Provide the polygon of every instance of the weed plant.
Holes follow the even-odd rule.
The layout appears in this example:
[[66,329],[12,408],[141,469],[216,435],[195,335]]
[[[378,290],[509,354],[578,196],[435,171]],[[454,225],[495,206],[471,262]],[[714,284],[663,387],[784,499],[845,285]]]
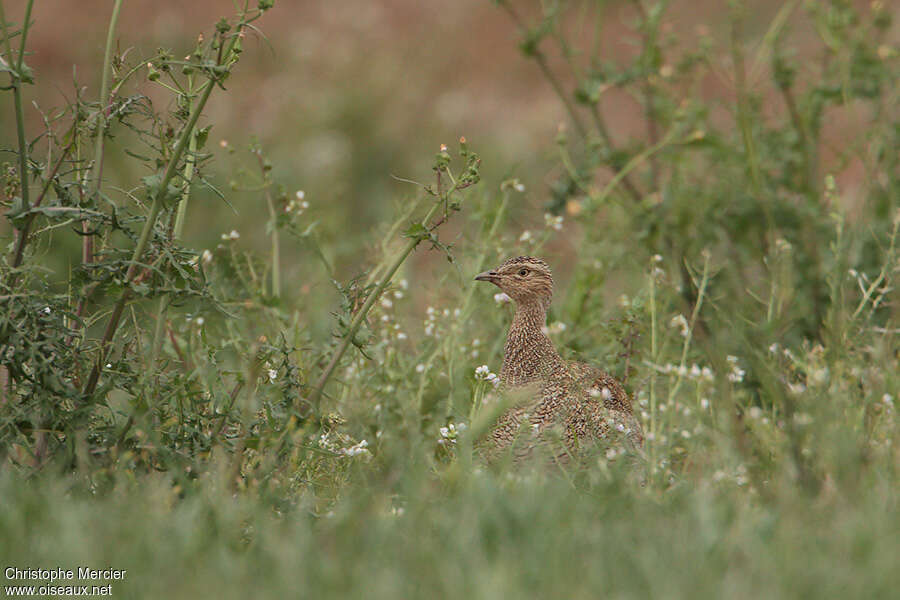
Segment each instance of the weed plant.
[[[7,151],[2,199],[10,234],[0,267],[0,556],[4,565],[39,568],[86,566],[128,569],[127,581],[113,585],[118,597],[692,597],[895,597],[898,588],[900,444],[895,404],[900,388],[900,307],[897,300],[900,161],[899,62],[892,12],[880,1],[863,8],[843,0],[786,2],[754,45],[744,35],[750,4],[730,3],[729,32],[680,35],[667,23],[668,2],[631,1],[638,44],[631,62],[610,61],[600,49],[610,3],[495,1],[517,29],[523,57],[536,63],[567,113],[547,168],[553,175],[542,225],[522,231],[510,223],[528,191],[519,179],[482,180],[481,161],[464,140],[436,152],[426,182],[409,181],[395,219],[354,242],[368,249],[366,264],[350,276],[336,272],[314,217],[330,208],[286,187],[260,142],[221,143],[232,171],[226,183],[216,183],[209,123],[201,118],[211,93],[226,94],[240,75],[239,57],[272,0],[244,5],[184,50],[139,57],[115,49],[121,0],[114,1],[98,94],[76,84],[63,108],[43,114],[44,131],[26,132],[27,87],[39,82],[27,65],[32,0],[17,23],[1,1],[3,92],[13,95],[17,146]],[[556,469],[485,465],[472,450],[498,410],[494,384],[510,314],[508,298],[476,286],[470,276],[516,254],[541,255],[564,273],[546,329],[564,355],[595,361],[625,381],[646,433],[645,454],[637,463],[611,448],[589,464]],[[260,254],[243,244],[238,221],[215,248],[194,248],[184,234],[189,202],[199,191],[220,196],[223,210],[236,190],[259,195],[270,246]],[[609,95],[622,94],[642,107],[646,130],[624,140],[607,124]],[[147,174],[126,186],[111,186],[103,165],[134,161]],[[301,261],[333,295],[282,278],[286,261]],[[834,142],[827,134],[829,120],[852,110],[866,125]],[[439,253],[427,289],[409,258],[424,252]],[[852,161],[866,173],[852,194],[834,177]],[[75,240],[82,249],[77,267],[61,272],[53,260]],[[815,31],[816,49],[793,47],[792,26]],[[710,94],[703,84],[714,76],[732,83],[726,94]],[[562,232],[574,239],[575,257],[554,250]],[[457,237],[445,233],[451,220],[462,223]],[[168,96],[151,103],[148,85]]]

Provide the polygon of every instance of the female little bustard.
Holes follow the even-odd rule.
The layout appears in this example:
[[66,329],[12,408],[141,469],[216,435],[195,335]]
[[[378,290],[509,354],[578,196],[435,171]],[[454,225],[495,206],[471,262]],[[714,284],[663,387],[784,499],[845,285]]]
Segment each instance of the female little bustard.
[[506,411],[499,419],[490,437],[491,450],[503,450],[513,443],[523,424],[529,423],[532,435],[540,437],[549,426],[561,426],[568,455],[580,447],[591,446],[594,442],[608,438],[614,431],[623,434],[631,446],[642,446],[643,437],[640,425],[633,415],[630,399],[621,384],[611,376],[587,364],[563,360],[543,330],[553,291],[552,273],[546,262],[538,258],[522,256],[508,260],[495,269],[480,274],[474,279],[494,283],[515,302],[515,312],[506,342],[500,378],[503,391],[523,394],[524,401]]

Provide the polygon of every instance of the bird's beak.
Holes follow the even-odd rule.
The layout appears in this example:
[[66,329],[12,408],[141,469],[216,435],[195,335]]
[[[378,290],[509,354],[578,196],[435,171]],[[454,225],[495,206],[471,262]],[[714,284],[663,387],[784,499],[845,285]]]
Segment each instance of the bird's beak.
[[494,271],[488,271],[478,274],[475,278],[476,281],[487,281],[496,284],[499,278],[498,274]]

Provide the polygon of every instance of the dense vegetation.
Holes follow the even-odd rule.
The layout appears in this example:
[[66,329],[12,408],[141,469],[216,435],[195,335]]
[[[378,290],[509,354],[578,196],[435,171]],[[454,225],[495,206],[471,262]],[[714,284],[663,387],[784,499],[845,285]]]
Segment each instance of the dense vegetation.
[[[899,586],[900,440],[895,404],[900,390],[900,306],[896,290],[900,217],[900,63],[891,11],[879,1],[860,9],[845,0],[786,2],[758,41],[745,38],[746,6],[732,2],[727,34],[677,32],[667,25],[667,2],[633,1],[633,61],[609,61],[599,49],[607,3],[495,2],[517,28],[522,56],[538,65],[568,115],[541,173],[487,177],[475,134],[435,149],[430,172],[404,174],[394,220],[349,233],[320,223],[340,221],[339,204],[290,188],[277,160],[254,139],[215,142],[203,112],[211,95],[229,96],[248,40],[262,35],[272,0],[247,5],[183,49],[144,56],[118,51],[116,23],[122,0],[114,1],[99,91],[76,85],[64,107],[42,113],[43,131],[27,131],[27,92],[41,81],[28,66],[29,0],[17,20],[1,1],[3,94],[11,96],[16,143],[4,152],[3,196],[8,246],[0,261],[0,554],[4,566],[129,569],[126,581],[112,584],[114,597],[309,596],[360,597],[894,597]],[[635,461],[605,451],[587,465],[555,469],[484,465],[471,450],[495,415],[490,370],[498,370],[510,307],[471,276],[517,253],[544,256],[561,274],[547,330],[564,355],[592,360],[625,381],[646,431],[645,457]],[[215,197],[224,215],[238,193],[253,193],[268,216],[265,248],[244,244],[240,216],[213,248],[195,247],[184,233],[191,200]],[[645,129],[627,138],[613,135],[607,97],[622,92],[642,107]],[[863,125],[836,141],[828,136],[830,120],[851,112]],[[537,227],[522,200],[548,171]],[[348,246],[367,259],[349,274],[334,263]],[[852,165],[863,173],[857,187],[843,190],[835,176]],[[795,48],[792,27],[814,32],[815,40]],[[713,74],[731,82],[726,94],[708,93]],[[289,262],[309,275],[300,282],[283,277]],[[560,251],[561,236],[574,239],[575,254]]]

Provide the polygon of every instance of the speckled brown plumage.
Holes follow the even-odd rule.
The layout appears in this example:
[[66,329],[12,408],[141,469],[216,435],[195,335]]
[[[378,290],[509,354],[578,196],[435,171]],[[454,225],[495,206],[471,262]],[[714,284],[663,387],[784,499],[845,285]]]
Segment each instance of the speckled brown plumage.
[[511,298],[516,308],[505,346],[503,366],[500,373],[501,389],[504,393],[518,395],[518,402],[501,415],[490,435],[488,452],[492,454],[506,449],[525,436],[531,439],[515,446],[515,455],[520,458],[530,454],[536,443],[548,443],[554,430],[564,439],[565,448],[553,449],[552,454],[568,457],[580,450],[620,434],[630,446],[641,446],[643,439],[640,425],[633,415],[630,399],[621,384],[608,374],[585,363],[565,361],[555,349],[544,328],[553,290],[552,274],[547,263],[539,258],[521,256],[508,260],[494,270],[479,274],[475,279],[494,283]]

